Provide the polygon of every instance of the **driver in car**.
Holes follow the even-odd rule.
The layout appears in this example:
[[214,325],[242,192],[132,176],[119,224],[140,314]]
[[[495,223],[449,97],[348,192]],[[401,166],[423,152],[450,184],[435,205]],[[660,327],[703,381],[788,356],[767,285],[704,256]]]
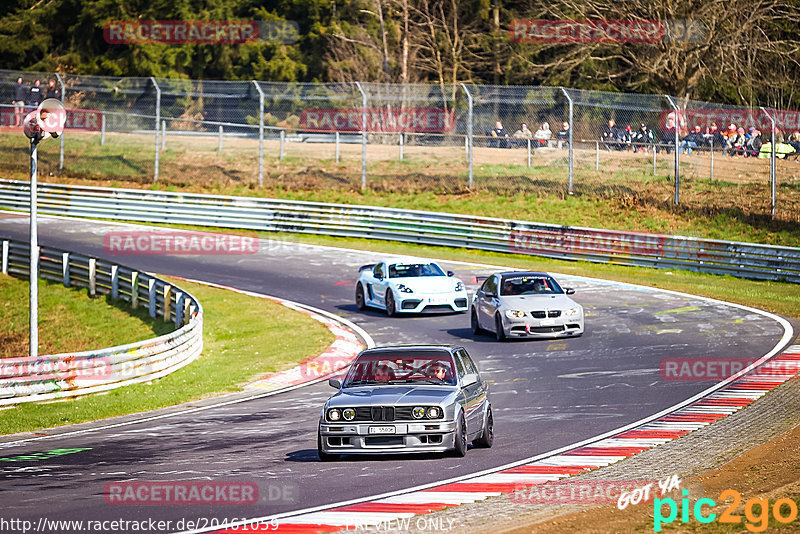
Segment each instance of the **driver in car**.
[[394,379],[394,374],[392,370],[384,364],[380,365],[376,366],[374,373],[374,380],[378,382],[387,382]]
[[437,379],[443,381],[445,381],[447,377],[447,371],[443,365],[439,363],[435,363],[428,367],[428,377],[431,379]]

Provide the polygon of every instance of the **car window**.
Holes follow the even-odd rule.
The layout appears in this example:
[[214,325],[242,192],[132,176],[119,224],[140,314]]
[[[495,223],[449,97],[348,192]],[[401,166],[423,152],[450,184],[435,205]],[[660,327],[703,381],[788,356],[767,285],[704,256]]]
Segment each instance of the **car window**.
[[414,383],[421,383],[439,385],[455,385],[454,361],[449,353],[443,351],[438,353],[431,352],[425,353],[408,354],[398,353],[385,354],[377,353],[361,355],[350,367],[343,382],[343,388],[366,385],[375,386]]
[[377,278],[381,278],[384,276],[384,272],[383,263],[379,263],[377,264],[376,264],[373,270],[373,275]]
[[466,373],[471,374],[473,373],[477,374],[478,372],[477,368],[465,350],[461,350],[459,353],[463,361]]
[[552,277],[546,276],[514,275],[504,277],[499,295],[504,296],[535,295],[540,294],[561,294],[565,292]]
[[400,263],[389,266],[389,278],[423,277],[436,276],[446,276],[444,272],[435,263],[417,263],[407,264]]
[[463,361],[459,353],[457,351],[455,354],[455,361],[458,374],[460,378],[464,376],[466,373]]
[[494,276],[489,277],[484,284],[484,288],[483,288],[485,292],[497,293],[497,286],[496,277]]

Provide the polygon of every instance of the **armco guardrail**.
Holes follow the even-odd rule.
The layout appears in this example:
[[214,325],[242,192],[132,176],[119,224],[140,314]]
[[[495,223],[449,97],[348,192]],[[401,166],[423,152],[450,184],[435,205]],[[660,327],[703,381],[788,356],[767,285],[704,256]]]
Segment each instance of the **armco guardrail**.
[[[189,294],[153,276],[97,259],[66,251],[42,247],[40,251],[40,278],[62,282],[66,286],[87,287],[90,295],[107,294],[130,303],[131,307],[148,306],[151,317],[160,316],[176,324],[177,331],[149,340],[93,351],[40,356],[36,358],[18,357],[0,359],[0,405],[6,405],[93,393],[162,377],[193,361],[202,351],[203,312],[200,303]],[[29,275],[29,245],[3,239],[1,263],[2,273],[27,279]]]
[[[465,215],[376,207],[256,198],[51,184],[40,184],[39,189],[39,211],[51,214],[133,221],[369,238],[541,256],[561,259],[687,270],[748,278],[800,282],[800,249],[795,248],[673,236],[563,226]],[[0,180],[0,208],[27,212],[29,200],[28,182]]]

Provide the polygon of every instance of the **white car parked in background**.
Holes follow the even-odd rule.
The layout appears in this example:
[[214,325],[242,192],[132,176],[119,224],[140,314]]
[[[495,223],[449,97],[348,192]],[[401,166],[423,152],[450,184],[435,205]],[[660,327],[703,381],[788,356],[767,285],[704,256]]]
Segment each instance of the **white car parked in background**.
[[570,288],[563,289],[549,274],[538,272],[506,272],[490,275],[473,297],[471,313],[471,325],[474,335],[486,331],[494,334],[499,342],[511,337],[548,337],[579,336],[584,333],[584,308],[566,295],[574,294],[574,290]]
[[468,308],[468,298],[464,283],[449,271],[445,271],[433,261],[416,258],[404,258],[400,259],[389,259],[361,267],[356,287],[355,300],[357,306],[361,311],[366,307],[382,309],[390,316],[400,313],[441,312],[465,312]]

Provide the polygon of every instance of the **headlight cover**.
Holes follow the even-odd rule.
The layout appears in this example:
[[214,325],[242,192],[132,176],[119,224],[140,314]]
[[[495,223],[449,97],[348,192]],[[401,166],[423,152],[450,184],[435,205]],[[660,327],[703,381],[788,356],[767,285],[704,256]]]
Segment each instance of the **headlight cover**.
[[525,312],[524,311],[516,310],[507,310],[505,313],[506,317],[511,318],[520,318],[525,316]]
[[460,281],[456,283],[454,290],[456,292],[460,292],[464,291],[464,286],[463,282]]
[[581,315],[581,308],[579,307],[572,307],[574,308],[567,309],[565,312],[565,316],[572,317],[578,316]]
[[347,408],[342,411],[342,415],[344,419],[348,421],[351,421],[355,418],[356,412],[353,408]]
[[399,292],[406,293],[413,293],[413,290],[407,286],[403,284],[397,284],[397,288]]
[[328,420],[333,421],[339,421],[341,417],[341,415],[338,409],[332,409],[328,410],[327,415]]
[[424,407],[414,407],[412,411],[412,417],[415,419],[421,419],[425,416],[426,410]]
[[426,413],[426,417],[429,419],[433,419],[440,418],[441,416],[441,409],[438,407],[429,407]]

